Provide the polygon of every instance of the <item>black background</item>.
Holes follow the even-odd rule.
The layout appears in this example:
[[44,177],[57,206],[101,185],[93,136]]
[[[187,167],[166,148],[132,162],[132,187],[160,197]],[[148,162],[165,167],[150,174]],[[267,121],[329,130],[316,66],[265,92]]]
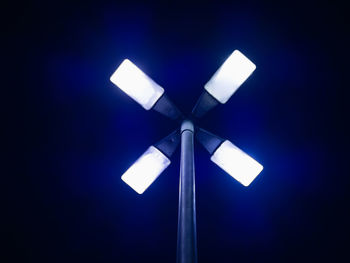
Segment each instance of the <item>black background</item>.
[[349,244],[349,194],[349,144],[346,127],[348,120],[348,81],[344,80],[348,67],[348,30],[345,5],[340,2],[301,1],[283,2],[202,2],[95,2],[33,1],[15,2],[3,9],[2,21],[4,41],[3,56],[4,76],[3,89],[14,100],[3,99],[5,153],[5,168],[2,174],[4,201],[1,230],[5,243],[2,262],[175,262],[176,250],[179,152],[172,158],[172,164],[143,195],[139,195],[120,180],[120,176],[149,146],[175,129],[176,125],[155,112],[147,112],[110,83],[109,77],[124,58],[128,58],[161,85],[176,104],[186,113],[190,112],[204,85],[233,50],[238,49],[257,65],[256,71],[228,102],[209,113],[200,125],[234,143],[264,165],[264,170],[248,189],[242,186],[212,163],[204,149],[196,143],[196,183],[199,262],[313,262],[325,259],[331,262],[345,261]]

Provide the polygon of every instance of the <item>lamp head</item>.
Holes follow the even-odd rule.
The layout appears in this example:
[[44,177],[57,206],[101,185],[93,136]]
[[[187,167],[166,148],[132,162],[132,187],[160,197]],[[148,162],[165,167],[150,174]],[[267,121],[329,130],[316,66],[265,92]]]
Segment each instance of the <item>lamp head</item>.
[[164,89],[156,83],[129,60],[125,59],[120,65],[110,78],[111,82],[113,83],[138,103],[147,110],[151,109],[154,105],[157,102],[164,92]]
[[238,181],[245,186],[248,186],[259,174],[263,170],[263,166],[251,157],[229,141],[221,138],[201,128],[197,128],[196,133],[196,138],[211,155],[211,161],[218,165],[221,168]]
[[246,80],[252,73],[256,68],[255,64],[253,63],[245,56],[239,51],[235,50],[226,60],[222,65],[205,85],[204,89],[205,88],[197,102],[191,114],[196,118],[200,118],[220,103],[222,104],[226,103],[235,92]]
[[223,64],[206,84],[205,86],[205,90],[221,103],[225,104],[234,93],[246,80],[252,73],[256,68],[255,64],[253,63],[245,56],[239,51],[235,50],[226,60]]
[[154,146],[150,146],[142,156],[138,158],[134,164],[122,175],[121,179],[138,193],[141,194],[146,190],[171,163],[169,159],[160,151]]
[[173,132],[164,138],[160,141],[149,147],[122,176],[121,179],[138,193],[141,194],[148,188],[171,163],[170,158],[173,154],[178,146],[180,139],[180,134],[178,129]]
[[247,154],[230,142],[231,141],[226,140],[221,144],[213,154],[210,159],[221,168],[238,181],[245,186],[249,186],[252,181],[258,176],[263,169],[263,166]]

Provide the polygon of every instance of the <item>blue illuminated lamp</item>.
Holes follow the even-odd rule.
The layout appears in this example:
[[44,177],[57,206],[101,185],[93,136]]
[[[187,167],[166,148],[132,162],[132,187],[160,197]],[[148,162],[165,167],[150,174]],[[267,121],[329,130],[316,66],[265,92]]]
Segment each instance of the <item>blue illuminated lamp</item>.
[[164,89],[149,77],[130,61],[125,59],[111,76],[110,80],[125,93],[147,110],[154,110],[181,124],[180,129],[176,130],[166,137],[148,148],[122,176],[121,179],[139,194],[143,193],[171,163],[170,159],[181,141],[180,181],[179,196],[178,224],[177,263],[197,263],[196,226],[195,187],[194,156],[194,138],[196,138],[210,154],[213,162],[244,186],[249,186],[262,170],[263,166],[231,142],[223,139],[201,128],[194,124],[210,110],[220,104],[225,104],[235,92],[247,79],[257,67],[239,51],[235,50],[215,73],[205,86],[203,92],[190,115],[187,119],[164,93]]

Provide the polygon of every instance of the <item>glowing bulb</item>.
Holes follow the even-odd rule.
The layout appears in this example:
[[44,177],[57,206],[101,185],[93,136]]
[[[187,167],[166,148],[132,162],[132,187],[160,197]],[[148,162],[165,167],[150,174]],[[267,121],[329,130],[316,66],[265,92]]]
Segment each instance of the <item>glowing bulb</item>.
[[116,85],[123,91],[147,110],[151,109],[158,100],[162,95],[164,93],[164,89],[156,83],[131,62],[127,59],[125,59],[113,74],[110,78],[111,82],[112,82]]
[[226,103],[229,99],[234,93],[252,73],[256,68],[255,64],[254,64],[238,50],[235,50],[223,64],[216,72],[210,80],[206,83],[205,88],[208,92],[222,104]]
[[144,154],[136,160],[136,162],[122,175],[121,179],[138,193],[141,194],[153,183],[164,170],[168,167],[171,162],[165,155],[156,148],[154,146],[150,146]]
[[230,142],[231,141],[225,140],[214,153],[211,157],[211,161],[212,161],[245,186],[248,186],[257,176],[263,169],[263,166]]

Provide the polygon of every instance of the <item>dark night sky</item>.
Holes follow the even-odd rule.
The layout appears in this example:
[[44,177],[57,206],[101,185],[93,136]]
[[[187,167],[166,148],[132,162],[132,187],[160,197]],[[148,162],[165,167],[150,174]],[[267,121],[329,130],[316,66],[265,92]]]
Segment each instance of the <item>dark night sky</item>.
[[152,2],[97,2],[32,1],[23,3],[14,3],[3,10],[8,17],[3,16],[4,52],[6,88],[15,102],[3,101],[6,141],[6,168],[3,174],[4,201],[1,232],[6,244],[1,256],[7,262],[175,262],[177,226],[179,151],[174,155],[171,165],[143,195],[138,195],[120,180],[120,176],[146,149],[176,128],[175,124],[153,111],[146,111],[110,83],[109,77],[124,58],[129,58],[164,88],[169,97],[186,113],[190,112],[204,85],[231,52],[237,48],[256,64],[257,68],[251,77],[234,95],[228,103],[213,110],[200,122],[201,126],[231,141],[264,165],[264,170],[248,189],[242,186],[212,163],[204,149],[195,143],[198,250],[199,262],[314,262],[324,259],[339,263],[349,245],[349,173],[346,166],[349,162],[349,142],[346,125],[349,119],[348,84],[345,78],[349,45],[344,6],[340,2],[300,1],[268,3],[247,1],[182,3]]

